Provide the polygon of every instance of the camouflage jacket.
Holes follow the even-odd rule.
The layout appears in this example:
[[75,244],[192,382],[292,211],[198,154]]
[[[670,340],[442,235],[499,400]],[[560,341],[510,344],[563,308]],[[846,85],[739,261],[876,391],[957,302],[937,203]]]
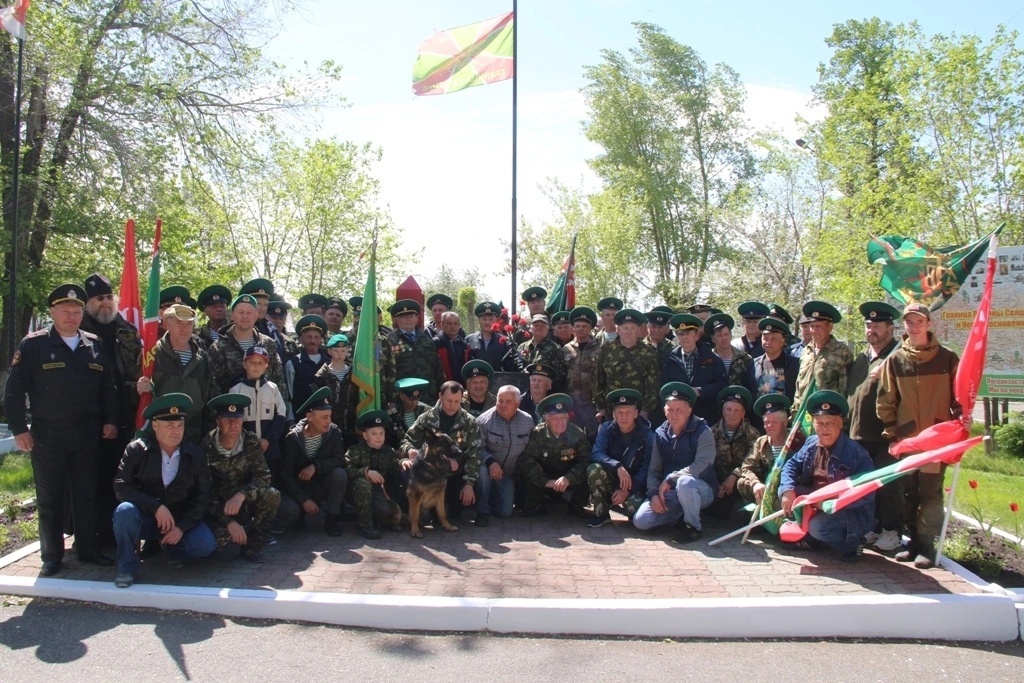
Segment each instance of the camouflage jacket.
[[445,380],[444,373],[433,338],[427,332],[420,330],[415,333],[415,342],[410,342],[404,334],[396,329],[390,332],[382,346],[381,355],[382,393],[385,400],[395,403],[399,402],[398,393],[394,383],[401,379],[411,377],[423,378],[431,384],[420,392],[422,399],[429,404],[436,402],[439,389]]
[[477,408],[473,408],[470,399],[468,391],[463,393],[463,397],[461,405],[462,409],[470,413],[474,418],[479,417],[482,413],[496,405],[496,396],[488,391],[482,405]]
[[526,447],[519,460],[519,470],[524,480],[531,485],[542,487],[550,480],[565,476],[572,485],[582,485],[586,480],[586,471],[591,455],[591,445],[585,433],[576,425],[569,423],[566,432],[559,437],[554,436],[546,423],[542,423],[536,426],[530,436]]
[[[215,381],[221,393],[225,393],[246,375],[243,366],[244,351],[232,334],[233,324],[229,324],[219,331],[220,339],[211,346],[208,351],[209,364]],[[273,339],[254,330],[260,345],[268,351],[269,363],[266,374],[267,378],[278,386],[286,405],[290,402],[283,370],[278,353],[276,344]]]
[[639,391],[643,398],[641,410],[649,414],[659,405],[659,390],[660,364],[658,352],[652,346],[638,343],[628,350],[618,338],[601,346],[594,392],[596,405],[602,410],[608,410],[606,397],[609,392],[618,389],[627,388]]
[[345,437],[349,437],[355,433],[355,415],[358,399],[358,388],[353,384],[351,366],[348,373],[343,381],[339,380],[330,367],[329,363],[322,366],[316,373],[311,384],[313,391],[325,386],[330,388],[331,394],[328,400],[331,406],[332,416],[332,421],[342,432]]
[[223,514],[224,503],[238,493],[242,493],[249,502],[254,501],[257,492],[269,488],[271,484],[271,475],[261,448],[260,439],[253,433],[245,430],[241,432],[239,445],[231,455],[224,455],[218,447],[217,441],[219,430],[214,428],[204,439],[201,446],[208,461],[212,482],[210,515],[223,527],[234,519]]
[[216,330],[211,331],[211,326],[209,320],[196,330],[194,337],[198,337],[200,346],[206,350],[210,349],[217,339],[214,338],[214,333],[217,333],[219,339],[219,332]]
[[[399,448],[408,428],[405,421],[405,413],[402,409],[402,405],[400,401],[396,405],[390,406],[387,410],[391,423],[391,428],[388,440],[395,449]],[[414,419],[430,409],[432,407],[420,401],[413,411]]]
[[671,340],[667,337],[657,344],[651,342],[649,337],[645,337],[642,341],[642,343],[655,349],[659,355],[659,359],[664,356],[665,356],[671,352],[675,345]]
[[730,474],[739,478],[741,474],[741,467],[753,444],[760,436],[757,430],[745,419],[741,423],[730,440],[725,433],[724,418],[715,424],[711,430],[715,439],[716,449],[715,465],[718,481],[723,484]]
[[372,449],[363,441],[347,449],[345,456],[347,462],[346,469],[350,482],[365,478],[368,470],[373,470],[384,476],[399,474],[401,470],[399,453],[389,445],[386,444],[379,449]]
[[[479,476],[479,456],[482,440],[480,430],[475,418],[465,410],[460,409],[455,416],[453,427],[445,433],[452,438],[456,445],[462,452],[461,462],[464,482],[473,485]],[[404,435],[400,448],[403,457],[408,458],[410,450],[423,448],[428,430],[442,432],[440,421],[441,406],[434,406],[419,416],[414,424]]]
[[728,385],[735,385],[744,386],[751,389],[748,385],[748,377],[749,369],[752,359],[750,355],[743,351],[738,351],[733,348],[733,354],[732,361],[727,371]]
[[[104,348],[105,352],[111,355],[114,365],[113,369],[118,393],[121,420],[118,426],[133,429],[139,400],[136,384],[141,375],[142,357],[142,341],[137,329],[118,314],[113,321],[115,345],[113,349]],[[80,328],[85,331],[100,335],[97,322],[87,313],[83,318]]]
[[566,392],[572,397],[575,403],[595,403],[594,387],[601,348],[601,344],[596,340],[589,341],[581,348],[577,340],[573,339],[562,348],[562,354],[565,362],[567,374]]
[[[759,483],[764,484],[775,462],[775,455],[772,448],[770,438],[765,434],[756,439],[741,466],[737,487],[742,498],[750,503],[754,501],[753,487]],[[795,436],[790,452],[790,456],[800,450],[807,438],[799,430]]]
[[805,347],[801,357],[793,405],[794,414],[799,410],[813,378],[815,383],[814,391],[830,390],[846,396],[847,376],[854,360],[852,353],[848,347],[832,336],[820,352],[812,344]]
[[537,345],[533,340],[522,343],[518,350],[523,357],[526,365],[537,363],[553,368],[554,375],[553,386],[556,392],[564,388],[566,377],[566,367],[561,347],[548,336]]

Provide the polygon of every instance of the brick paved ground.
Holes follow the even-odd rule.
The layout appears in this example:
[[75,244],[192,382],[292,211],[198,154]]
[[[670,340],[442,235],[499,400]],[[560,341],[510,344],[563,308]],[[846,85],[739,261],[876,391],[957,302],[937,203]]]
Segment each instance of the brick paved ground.
[[[884,594],[975,593],[974,587],[945,570],[920,571],[868,551],[857,565],[844,564],[832,553],[784,550],[769,536],[753,536],[753,542],[742,546],[736,539],[711,549],[703,542],[683,547],[670,543],[671,532],[642,536],[618,515],[614,524],[595,530],[559,512],[543,518],[497,520],[482,530],[462,519],[459,532],[449,533],[427,527],[423,539],[412,539],[407,532],[388,532],[381,541],[363,541],[349,525],[341,538],[327,538],[316,521],[305,531],[279,537],[279,542],[266,550],[266,564],[253,566],[229,551],[181,570],[170,570],[161,557],[144,561],[140,582],[232,588],[258,588],[367,594],[537,598],[647,598],[823,596]],[[116,571],[78,564],[69,550],[59,578],[113,581]],[[4,575],[37,576],[40,565],[38,553],[0,570]],[[709,523],[705,525],[705,539],[712,539],[741,524],[737,519],[732,527]]]

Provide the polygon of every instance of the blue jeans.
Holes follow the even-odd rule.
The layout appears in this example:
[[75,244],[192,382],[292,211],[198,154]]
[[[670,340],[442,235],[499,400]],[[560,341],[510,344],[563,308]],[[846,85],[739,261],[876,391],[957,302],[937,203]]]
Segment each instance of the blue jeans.
[[514,502],[514,478],[510,473],[506,472],[501,480],[492,480],[489,473],[489,469],[484,463],[479,466],[479,474],[477,482],[477,499],[476,510],[477,514],[492,514],[497,517],[506,518],[511,516]]
[[863,514],[863,510],[857,508],[841,510],[833,514],[828,514],[818,511],[811,518],[808,525],[808,531],[810,536],[846,554],[855,552],[862,538],[874,525],[873,514]]
[[[141,540],[151,541],[158,540],[163,536],[157,527],[155,515],[145,513],[132,503],[123,502],[116,509],[113,518],[113,528],[117,546],[118,573],[137,576],[140,562],[136,549]],[[178,544],[162,546],[167,558],[173,560],[180,560],[210,556],[216,549],[216,543],[213,533],[205,522],[201,521],[184,533]]]
[[677,481],[674,496],[670,490],[665,496],[666,512],[660,514],[653,511],[649,500],[645,501],[636,512],[633,521],[636,528],[645,530],[660,526],[673,524],[681,518],[696,529],[701,530],[700,511],[710,505],[715,499],[715,494],[710,485],[700,479],[696,479],[688,475],[681,475]]

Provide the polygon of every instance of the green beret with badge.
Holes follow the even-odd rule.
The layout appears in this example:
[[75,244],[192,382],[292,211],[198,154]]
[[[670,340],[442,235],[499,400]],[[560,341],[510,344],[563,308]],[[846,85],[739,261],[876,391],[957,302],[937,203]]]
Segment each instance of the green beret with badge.
[[482,302],[475,307],[474,314],[477,317],[488,315],[499,316],[501,309],[499,305],[493,302],[486,301],[488,302]]
[[590,323],[591,327],[596,326],[597,322],[597,314],[593,309],[584,306],[580,306],[571,310],[569,316],[570,322],[574,324],[579,320],[583,320]]
[[143,416],[146,420],[161,421],[185,421],[186,413],[193,405],[193,401],[189,395],[182,393],[169,393],[153,399],[152,403],[143,411]]
[[48,306],[51,308],[63,302],[71,302],[76,303],[84,307],[88,297],[84,288],[76,284],[70,283],[60,285],[50,292],[48,299]]
[[528,303],[533,301],[546,299],[548,293],[543,287],[536,286],[526,289],[522,294],[522,300]]
[[597,307],[599,311],[609,310],[620,311],[625,307],[623,301],[616,297],[605,297],[598,302]]
[[647,318],[645,314],[635,309],[622,309],[615,314],[614,321],[618,326],[627,323],[633,323],[638,325],[647,323]]
[[179,285],[174,285],[162,289],[159,294],[159,305],[162,306],[178,303],[182,303],[194,307],[195,303],[191,296],[190,291],[186,287]]
[[837,324],[841,321],[842,317],[839,311],[833,305],[820,301],[809,301],[802,306],[802,314],[813,321],[829,322]]
[[573,406],[573,401],[571,397],[563,393],[556,393],[546,397],[538,403],[537,407],[539,412],[546,415],[554,413],[563,414],[570,412]]
[[869,301],[860,304],[858,308],[865,322],[887,322],[892,323],[900,317],[900,313],[895,307],[883,302]]
[[285,316],[292,307],[290,303],[281,299],[271,298],[268,304],[267,311],[267,315],[272,316]]
[[258,301],[252,294],[239,294],[231,303],[230,308],[232,311],[239,305],[245,303],[258,308]]
[[676,400],[683,400],[688,402],[691,406],[696,403],[697,397],[695,390],[690,386],[682,382],[669,382],[662,386],[660,392],[660,396],[663,401]]
[[794,320],[793,316],[782,306],[773,302],[768,308],[768,315],[778,319],[789,325],[793,324]]
[[303,310],[304,314],[309,309],[319,307],[323,310],[327,307],[328,301],[327,297],[316,293],[309,293],[299,297],[297,304],[299,309]]
[[703,326],[705,333],[710,334],[723,327],[727,327],[730,331],[734,328],[735,322],[731,316],[725,313],[719,313],[711,315],[704,323]]
[[491,365],[486,361],[478,359],[474,359],[464,363],[461,373],[464,379],[481,376],[485,376],[489,378],[493,377],[494,371]]
[[758,327],[761,332],[779,333],[785,336],[789,333],[789,328],[783,321],[773,317],[768,317],[761,319],[758,323]]
[[439,303],[445,306],[449,311],[455,306],[452,298],[444,294],[437,293],[429,297],[426,301],[426,309],[432,309],[434,305]]
[[846,417],[849,409],[847,401],[841,394],[833,391],[822,390],[817,391],[808,398],[807,405],[807,413],[813,416],[832,415]]
[[570,311],[559,311],[551,316],[551,324],[555,325],[562,324],[570,324]]
[[328,333],[327,323],[322,316],[314,314],[309,314],[301,317],[297,322],[295,328],[296,334],[300,336],[305,332],[309,330],[314,330],[319,331],[322,337],[326,337]]
[[609,405],[613,408],[622,405],[640,407],[642,404],[642,396],[640,392],[636,390],[627,388],[621,388],[608,393],[606,398]]
[[232,296],[231,291],[224,285],[215,284],[204,288],[199,294],[197,298],[197,306],[202,309],[210,305],[230,303]]
[[772,392],[759,397],[755,402],[753,407],[756,414],[762,417],[770,413],[782,411],[788,412],[793,402],[784,394]]
[[396,381],[395,385],[399,392],[413,398],[418,398],[422,390],[429,386],[429,382],[425,379],[414,377],[407,377]]
[[729,401],[734,401],[740,403],[746,408],[750,408],[752,401],[751,393],[745,387],[738,385],[731,385],[720,390],[717,396],[717,401],[720,406]]
[[762,302],[754,301],[746,301],[739,304],[737,309],[741,317],[745,319],[754,319],[758,320],[769,315],[770,311],[770,307]]
[[411,299],[404,299],[398,301],[389,308],[389,313],[393,317],[410,314],[419,314],[422,310],[419,303]]
[[309,411],[316,410],[331,410],[329,399],[331,395],[331,387],[324,386],[317,389],[295,412],[297,414],[303,414]]
[[390,426],[390,419],[385,410],[370,410],[364,412],[357,417],[356,425],[359,430],[366,430],[375,427],[382,427],[386,429]]
[[704,321],[694,315],[686,313],[676,315],[671,318],[670,323],[675,332],[678,333],[688,330],[699,330],[703,328]]
[[214,411],[218,417],[235,418],[244,418],[245,409],[251,405],[251,400],[248,396],[237,393],[226,393],[213,398],[207,403],[207,407]]
[[345,347],[351,346],[348,336],[342,333],[336,333],[330,337],[326,344],[326,348]]
[[245,283],[240,290],[240,294],[250,294],[258,298],[265,298],[269,299],[274,293],[274,287],[270,280],[263,278],[255,278]]

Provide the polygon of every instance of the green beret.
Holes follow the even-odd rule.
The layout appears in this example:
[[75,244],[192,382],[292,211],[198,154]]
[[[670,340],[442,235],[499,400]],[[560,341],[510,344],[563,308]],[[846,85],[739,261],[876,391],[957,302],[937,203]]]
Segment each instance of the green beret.
[[709,304],[705,303],[698,303],[700,304],[695,304],[688,307],[685,310],[692,315],[695,315],[699,313],[710,313],[713,311],[713,307]]
[[193,302],[190,292],[186,287],[179,285],[175,285],[164,288],[160,291],[159,298],[159,304],[162,306],[177,303],[182,303],[189,304]]
[[406,314],[419,314],[422,310],[419,303],[414,300],[408,299],[398,301],[389,308],[389,312],[393,317]]
[[784,411],[788,411],[792,404],[791,400],[783,394],[779,393],[769,393],[759,397],[755,402],[753,407],[755,412],[759,417],[773,412]]
[[314,314],[302,316],[297,322],[295,327],[296,335],[301,336],[305,331],[313,329],[319,331],[321,336],[326,337],[328,333],[328,328],[326,322],[322,316]]
[[342,333],[336,333],[330,337],[326,344],[326,348],[345,347],[351,346],[348,336]]
[[218,417],[238,418],[240,419],[244,417],[244,409],[250,406],[251,400],[248,396],[237,393],[226,393],[213,398],[207,403],[207,407],[215,411]]
[[537,286],[526,289],[522,294],[522,299],[526,302],[535,301],[539,299],[546,299],[548,293],[544,288]]
[[741,317],[745,319],[760,319],[770,314],[770,309],[768,305],[757,301],[748,301],[741,303],[738,307],[738,311]]
[[663,401],[674,400],[686,400],[691,406],[695,404],[697,397],[696,393],[692,387],[682,382],[669,382],[662,386],[660,392],[660,396]]
[[633,389],[624,388],[618,389],[608,393],[606,398],[609,404],[613,408],[620,405],[638,406],[642,406],[642,396],[640,392]]
[[699,330],[703,328],[704,321],[694,315],[684,313],[676,315],[671,318],[670,323],[673,328],[677,333],[688,330]]
[[865,322],[892,322],[900,318],[900,313],[895,307],[883,302],[868,301],[861,304],[858,309],[863,317]]
[[573,406],[573,401],[571,397],[563,393],[556,393],[548,396],[539,402],[537,407],[539,412],[543,414],[558,413],[568,413]]
[[357,419],[356,426],[361,430],[365,430],[374,427],[382,427],[386,429],[390,426],[390,419],[386,411],[382,410],[371,410],[363,412]]
[[839,311],[833,305],[820,301],[809,301],[803,305],[802,309],[803,315],[809,318],[813,321],[820,321],[838,323],[841,321],[842,317]]
[[767,317],[760,320],[757,327],[763,332],[772,332],[781,334],[785,336],[789,333],[789,327],[782,321],[773,317]]
[[264,297],[269,299],[274,292],[274,286],[268,279],[262,278],[255,278],[245,283],[240,290],[240,294],[250,294],[256,297]]
[[474,310],[474,316],[479,317],[485,315],[489,315],[500,316],[500,306],[493,302],[482,302],[476,306]]
[[657,307],[646,314],[648,324],[650,325],[663,326],[661,325],[667,326],[670,320],[673,316],[673,312],[661,310],[661,309]]
[[408,377],[396,381],[395,386],[401,393],[414,398],[419,396],[421,390],[429,386],[429,382],[425,379],[414,377]]
[[152,403],[143,411],[143,417],[148,420],[165,421],[180,421],[185,419],[185,413],[193,406],[193,401],[189,395],[182,393],[169,393],[153,399]]
[[328,400],[331,395],[331,387],[324,386],[317,389],[295,412],[297,414],[302,414],[312,410],[331,410],[331,406]]
[[233,311],[239,304],[244,303],[251,305],[254,307],[258,307],[258,302],[254,296],[250,294],[240,294],[231,302],[230,309]]
[[549,365],[540,363],[534,363],[526,366],[526,372],[530,375],[538,375],[554,379],[555,377],[555,372],[553,367]]
[[559,311],[551,316],[551,324],[556,325],[562,323],[566,324],[570,324],[570,311]]
[[210,305],[222,303],[226,305],[230,302],[232,296],[230,290],[225,286],[216,284],[204,288],[199,294],[197,298],[197,304],[199,308],[204,308]]
[[297,303],[299,308],[303,310],[303,312],[310,308],[320,307],[322,309],[326,309],[329,300],[323,295],[315,293],[308,293],[299,298]]
[[435,304],[440,303],[444,305],[449,311],[454,307],[454,303],[451,297],[447,296],[448,295],[438,293],[431,296],[426,300],[426,309],[432,309]]
[[52,290],[48,297],[48,306],[52,308],[58,304],[69,301],[79,304],[84,308],[86,302],[88,298],[85,289],[76,284],[70,283],[61,285]]
[[286,301],[272,298],[268,303],[267,311],[267,315],[278,316],[282,316],[286,315],[288,310],[292,308],[291,304]]
[[724,388],[718,393],[717,398],[718,404],[721,405],[730,400],[739,402],[746,408],[750,408],[752,401],[752,397],[749,391],[745,387],[737,385],[731,385]]
[[810,396],[807,402],[807,412],[812,415],[816,416],[823,415],[834,415],[844,417],[847,415],[849,409],[847,401],[843,396],[838,393],[833,391],[822,390],[816,392]]
[[710,334],[722,327],[726,327],[730,330],[734,329],[735,322],[732,317],[725,313],[718,313],[712,315],[704,322],[703,327],[704,331],[708,334]]
[[325,302],[323,308],[324,312],[331,308],[337,308],[342,311],[343,317],[348,314],[349,309],[347,304],[343,299],[334,297],[325,298]]
[[617,325],[621,325],[627,323],[643,324],[647,322],[647,318],[646,315],[639,311],[634,309],[624,309],[617,312],[614,317],[614,321]]
[[606,297],[598,301],[597,308],[600,312],[609,309],[619,311],[624,308],[624,304],[622,300],[616,297]]
[[472,377],[485,376],[489,378],[493,377],[494,371],[491,365],[486,361],[478,359],[473,359],[464,364],[461,372],[463,379],[468,379]]
[[596,326],[597,322],[597,315],[593,309],[584,306],[580,306],[571,310],[569,316],[570,322],[574,323],[580,320],[584,320],[590,323],[591,327]]
[[788,325],[793,324],[794,320],[793,316],[783,307],[780,305],[774,303],[769,305],[769,311],[768,315],[781,320]]

